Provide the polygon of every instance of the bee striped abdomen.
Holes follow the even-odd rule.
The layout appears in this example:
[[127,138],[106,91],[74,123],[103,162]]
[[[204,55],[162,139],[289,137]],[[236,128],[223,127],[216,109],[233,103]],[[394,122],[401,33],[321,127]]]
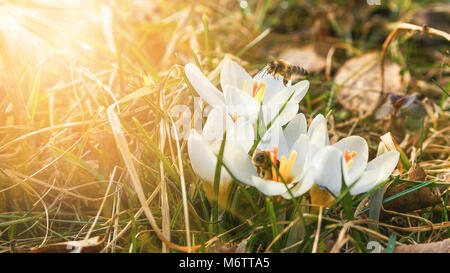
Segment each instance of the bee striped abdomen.
[[293,72],[293,74],[296,74],[306,76],[309,74],[307,70],[302,67],[298,66],[292,66]]

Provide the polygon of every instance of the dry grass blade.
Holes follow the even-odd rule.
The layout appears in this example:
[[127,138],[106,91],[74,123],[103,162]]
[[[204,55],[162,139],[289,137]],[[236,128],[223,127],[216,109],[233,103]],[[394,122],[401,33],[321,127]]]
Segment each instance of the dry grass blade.
[[187,245],[189,249],[191,246],[191,241],[190,226],[189,217],[188,204],[187,197],[186,184],[185,180],[183,167],[181,153],[179,142],[178,134],[174,123],[172,119],[171,120],[176,144],[178,161],[180,173],[180,180],[182,189],[183,207],[184,216],[185,220],[186,235]]
[[382,48],[381,59],[380,75],[381,79],[381,92],[385,92],[384,66],[384,62],[387,50],[389,46],[397,35],[400,30],[410,30],[425,34],[435,35],[443,38],[450,42],[450,34],[440,30],[426,26],[421,27],[413,24],[407,23],[399,23],[395,28],[388,36],[383,44]]
[[85,237],[85,240],[89,239],[90,235],[95,227],[101,212],[108,196],[107,196],[111,187],[112,183],[112,182],[114,179],[117,168],[118,167],[115,167],[110,177],[110,181],[106,190],[105,195],[100,206],[92,224],[90,228]]
[[[159,238],[171,248],[185,252],[190,252],[201,247],[199,246],[195,246],[191,247],[181,246],[173,243],[168,239],[164,235],[156,222],[154,217],[146,201],[145,194],[142,187],[137,171],[134,165],[131,153],[129,150],[127,142],[119,119],[117,114],[114,110],[117,104],[117,103],[108,107],[107,112],[110,124],[119,150],[121,154],[132,182],[138,198],[146,216],[150,224],[156,233]],[[135,96],[145,94],[144,89],[143,92],[136,91]],[[126,98],[129,99],[134,96],[130,96]],[[120,102],[126,101],[123,98]]]
[[[170,241],[170,214],[168,197],[167,186],[164,169],[164,165],[162,161],[160,161],[160,177],[161,189],[160,193],[161,197],[161,203],[162,225],[162,231],[165,237]],[[163,120],[161,120],[160,125],[160,150],[164,152],[166,140],[165,132],[164,127],[165,129],[165,124]],[[167,253],[169,250],[164,242],[162,246],[162,251]]]
[[[110,247],[130,229],[132,225],[132,221],[129,221],[125,227],[109,242],[108,243],[100,252],[102,253],[107,251],[106,250]],[[160,192],[161,184],[158,184],[156,189],[154,191],[146,201],[147,204],[149,204],[157,195]],[[139,218],[142,214],[144,210],[143,209],[142,207],[141,207],[134,216],[135,219]]]
[[316,253],[317,251],[319,239],[320,232],[321,228],[322,220],[322,212],[323,208],[321,205],[319,208],[319,215],[318,222],[317,226],[316,233],[313,246],[312,253]]

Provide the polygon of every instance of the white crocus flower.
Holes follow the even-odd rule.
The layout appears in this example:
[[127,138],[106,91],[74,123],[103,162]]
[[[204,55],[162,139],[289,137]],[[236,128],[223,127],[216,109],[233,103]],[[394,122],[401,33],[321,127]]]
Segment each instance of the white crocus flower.
[[[306,120],[303,114],[297,114],[288,125],[284,131],[289,131],[288,138],[293,139],[301,137],[306,133],[309,139],[303,145],[309,145],[309,153],[307,166],[308,170],[303,179],[312,179],[319,187],[327,189],[336,196],[340,195],[343,178],[348,188],[351,186],[350,193],[354,195],[369,191],[380,183],[387,179],[396,167],[399,157],[399,153],[395,151],[386,152],[368,163],[368,146],[366,141],[362,137],[356,136],[351,136],[343,139],[332,145],[329,144],[329,139],[326,119],[320,114],[315,117],[306,131]],[[295,194],[296,188],[290,190]]]
[[[188,140],[188,152],[193,170],[202,179],[206,182],[203,187],[210,201],[213,195],[213,188],[216,164],[225,131],[227,132],[223,157],[224,163],[233,170],[235,165],[244,166],[247,164],[248,151],[253,143],[254,138],[253,127],[251,123],[243,119],[239,119],[234,122],[228,115],[224,115],[220,109],[214,108],[209,114],[201,134],[194,130],[191,131]],[[227,199],[229,189],[233,180],[226,169],[222,167],[221,172],[219,192],[219,204],[224,205]],[[246,167],[252,168],[251,164]]]
[[[263,118],[263,124],[267,125],[275,119],[282,125],[291,120],[298,112],[298,104],[305,95],[309,87],[309,81],[305,80],[291,86],[290,81],[285,87],[282,78],[278,79],[266,72],[266,69],[261,70],[255,77],[251,77],[240,65],[227,58],[223,62],[222,69],[220,75],[220,83],[222,92],[212,84],[206,76],[202,73],[198,67],[191,63],[185,64],[185,72],[189,81],[200,97],[213,107],[223,109],[236,121],[239,117],[244,117],[255,122],[259,112],[262,108]],[[291,98],[277,118],[278,113],[288,100],[290,96]]]
[[368,163],[368,147],[367,143],[362,137],[356,136],[347,137],[330,146],[329,141],[326,120],[321,114],[314,118],[308,130],[308,134],[310,142],[311,156],[311,161],[310,168],[313,169],[315,182],[318,186],[327,189],[336,196],[340,195],[343,178],[347,187],[352,186],[350,193],[354,195],[369,191],[374,187],[388,178],[395,168],[399,159],[399,153],[396,151],[390,151],[377,157]]
[[[267,175],[258,173],[253,161],[248,156],[238,156],[236,153],[234,158],[240,157],[241,164],[234,164],[230,169],[235,177],[236,177],[242,182],[255,187],[264,194],[269,196],[280,195],[286,199],[290,199],[301,195],[308,191],[316,183],[319,185],[324,185],[326,181],[341,182],[342,173],[339,157],[333,158],[336,152],[326,149],[328,143],[328,133],[325,119],[322,115],[318,115],[312,122],[308,130],[305,116],[302,114],[297,114],[287,125],[284,131],[279,123],[274,125],[266,132],[257,146],[253,155],[254,157],[262,152],[268,155],[271,160],[273,165],[268,171]],[[241,157],[245,157],[247,159],[243,161]]]
[[289,188],[294,190],[290,193],[296,197],[304,193],[310,189],[313,184],[311,173],[307,173],[307,160],[309,153],[309,145],[304,144],[309,142],[306,133],[294,139],[290,134],[298,132],[293,124],[289,124],[284,131],[281,126],[278,124],[271,127],[264,135],[255,150],[253,157],[260,155],[263,160],[270,160],[273,164],[264,169],[267,175],[258,174],[258,170],[251,158],[248,154],[244,154],[235,149],[233,153],[226,153],[224,162],[233,175],[240,181],[251,186],[255,187],[265,195],[270,196],[281,195],[290,200]]
[[[303,183],[298,184],[291,189],[292,196],[296,197],[306,192],[315,184],[324,188],[325,182],[330,181],[333,183],[340,182],[342,175],[341,170],[337,163],[340,163],[339,159],[335,157],[336,152],[326,148],[329,144],[327,124],[325,118],[320,114],[315,117],[308,128],[305,116],[302,114],[298,114],[289,122],[284,131],[288,143],[289,142],[294,142],[304,147],[307,147],[308,152],[305,156],[305,172],[303,178],[302,177]],[[290,194],[284,194],[283,197],[287,199],[291,198]]]
[[343,178],[348,188],[354,183],[356,184],[350,189],[350,194],[355,195],[369,191],[380,183],[384,181],[389,177],[396,167],[399,159],[400,153],[397,151],[390,151],[382,154],[368,163],[368,146],[366,141],[362,138],[358,136],[352,136],[343,139],[333,145],[336,148],[342,153],[342,166]]

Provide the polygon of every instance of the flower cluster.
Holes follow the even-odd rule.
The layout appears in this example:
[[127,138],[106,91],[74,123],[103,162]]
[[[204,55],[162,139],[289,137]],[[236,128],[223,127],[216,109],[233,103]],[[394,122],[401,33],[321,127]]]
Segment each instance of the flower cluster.
[[221,91],[213,85],[194,63],[185,65],[185,73],[190,83],[203,100],[213,107],[201,133],[192,130],[188,139],[188,151],[193,169],[200,178],[212,184],[214,179],[217,160],[221,146],[224,141],[223,160],[220,181],[220,187],[225,193],[234,179],[254,187],[267,196],[280,195],[286,199],[299,196],[307,192],[315,184],[338,197],[344,184],[350,188],[350,193],[354,195],[366,192],[387,179],[395,168],[399,159],[399,153],[395,151],[387,151],[368,163],[368,145],[362,137],[356,136],[347,137],[330,146],[326,118],[320,114],[315,117],[308,127],[304,114],[298,114],[299,103],[309,89],[309,82],[305,80],[293,85],[289,81],[285,86],[282,80],[270,74],[264,69],[252,78],[240,65],[226,58],[222,64],[220,79]]

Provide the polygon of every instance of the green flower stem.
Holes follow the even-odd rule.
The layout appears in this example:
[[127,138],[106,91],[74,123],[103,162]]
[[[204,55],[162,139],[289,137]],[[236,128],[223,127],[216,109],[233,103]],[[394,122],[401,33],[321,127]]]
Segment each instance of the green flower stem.
[[[348,221],[354,220],[354,215],[352,197],[349,191],[345,191],[347,189],[348,189],[344,181],[342,183],[342,188],[341,192],[343,189],[345,192],[342,198],[341,203],[344,209],[344,213],[346,214]],[[357,247],[363,252],[367,252],[367,251],[363,243],[362,244],[361,236],[359,232],[355,230],[352,231],[354,232],[352,232],[357,243]]]
[[212,207],[212,220],[214,224],[213,230],[217,233],[219,232],[219,224],[218,201],[218,197],[220,186],[220,182],[223,158],[223,156],[226,140],[226,132],[224,132],[223,139],[220,148],[219,153],[217,157],[217,161],[215,169],[214,180],[213,196]]
[[[267,212],[268,212],[271,223],[272,229],[273,238],[277,238],[276,237],[278,234],[278,229],[277,218],[274,209],[272,201],[270,197],[266,197],[265,199]],[[272,248],[278,252],[280,248],[279,243],[279,241],[275,243]]]

